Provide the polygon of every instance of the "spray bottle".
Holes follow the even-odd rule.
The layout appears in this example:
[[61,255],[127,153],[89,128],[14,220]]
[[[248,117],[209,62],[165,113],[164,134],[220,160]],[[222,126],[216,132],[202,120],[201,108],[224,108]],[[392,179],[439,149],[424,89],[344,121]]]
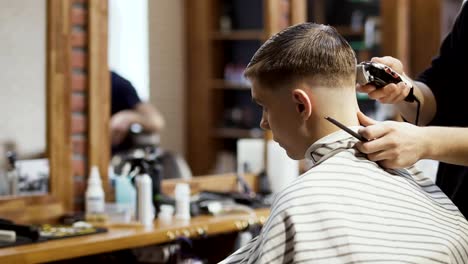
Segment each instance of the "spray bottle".
[[104,193],[102,186],[102,181],[100,177],[99,171],[97,166],[92,166],[90,175],[88,179],[87,190],[86,188],[85,199],[86,218],[91,219],[96,219],[92,216],[96,216],[103,215],[105,206]]

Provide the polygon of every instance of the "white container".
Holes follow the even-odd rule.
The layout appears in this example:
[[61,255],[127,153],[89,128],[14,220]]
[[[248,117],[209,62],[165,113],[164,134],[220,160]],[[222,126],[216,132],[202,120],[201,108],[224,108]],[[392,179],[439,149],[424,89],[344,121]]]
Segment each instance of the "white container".
[[129,223],[131,222],[131,218],[134,211],[135,206],[128,204],[110,203],[106,203],[105,206],[105,212],[107,216],[108,221],[114,223]]
[[[289,158],[285,150],[277,143],[271,140],[267,144],[267,166],[266,171],[270,183],[270,187],[273,193],[278,193],[299,176],[299,162]],[[263,170],[264,152],[264,139],[240,139],[237,143],[237,158],[238,162],[237,167],[241,171],[244,164],[248,164],[249,171],[244,171],[247,173],[249,172],[257,174]]]
[[174,208],[172,205],[168,205],[164,204],[162,205],[160,205],[160,210],[158,214],[158,219],[162,222],[166,224],[167,224],[171,223],[174,212]]
[[185,183],[178,183],[175,188],[175,197],[176,209],[176,213],[175,217],[178,219],[185,220],[189,220],[190,218],[190,188],[189,184]]
[[277,193],[283,190],[287,186],[295,179],[299,176],[299,164],[297,160],[293,160],[289,157],[284,149],[276,142],[270,140],[268,143],[267,169],[266,170],[272,192]]
[[86,214],[89,215],[96,214],[100,214],[104,213],[105,209],[105,205],[104,192],[102,187],[102,183],[99,172],[97,166],[92,166],[90,175],[88,179],[87,188],[85,194],[85,204]]
[[146,226],[150,226],[153,224],[154,216],[154,210],[152,198],[153,197],[152,192],[152,180],[148,174],[142,174],[137,176],[136,180],[137,186],[137,219],[142,225]]

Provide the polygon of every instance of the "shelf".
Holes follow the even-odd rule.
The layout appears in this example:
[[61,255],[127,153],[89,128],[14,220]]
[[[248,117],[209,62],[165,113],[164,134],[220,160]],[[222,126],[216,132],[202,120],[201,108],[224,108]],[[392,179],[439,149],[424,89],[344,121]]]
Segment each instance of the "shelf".
[[255,40],[264,41],[266,38],[266,34],[261,30],[233,30],[235,31],[223,32],[213,32],[212,35],[212,39],[215,40]]
[[233,139],[240,138],[263,138],[263,132],[264,131],[259,128],[250,129],[230,128],[217,128],[214,133],[214,136],[218,138],[229,138]]
[[342,35],[346,37],[358,36],[362,36],[364,35],[364,31],[363,29],[357,30],[358,31],[352,29],[351,27],[347,26],[334,26],[337,31]]
[[212,87],[215,89],[235,90],[250,90],[251,86],[247,84],[243,83],[227,81],[222,79],[215,79],[213,80],[212,81]]

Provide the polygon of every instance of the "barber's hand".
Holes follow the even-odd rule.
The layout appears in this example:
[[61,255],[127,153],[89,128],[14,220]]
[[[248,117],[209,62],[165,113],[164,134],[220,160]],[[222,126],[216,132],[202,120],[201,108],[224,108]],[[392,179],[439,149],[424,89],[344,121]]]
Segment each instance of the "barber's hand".
[[370,118],[359,112],[357,117],[364,128],[359,129],[358,133],[372,141],[366,142],[359,142],[355,145],[358,150],[366,154],[369,160],[378,162],[381,166],[392,169],[409,167],[424,157],[426,144],[425,141],[424,130],[417,126],[404,122],[386,121],[382,122],[378,122]]
[[[411,87],[409,87],[403,82],[396,84],[391,83],[379,89],[378,89],[373,85],[368,84],[362,86],[358,84],[356,86],[357,91],[362,92],[368,94],[370,98],[378,101],[382,103],[391,104],[402,102],[409,93]],[[387,65],[400,75],[404,75],[403,67],[402,63],[398,59],[388,56],[379,58],[376,57],[371,59],[372,62],[376,62]]]
[[110,129],[112,145],[117,145],[121,143],[125,138],[127,135],[129,131],[130,126],[132,123],[133,118],[132,117],[133,113],[130,111],[125,110],[117,113],[112,116],[110,120]]

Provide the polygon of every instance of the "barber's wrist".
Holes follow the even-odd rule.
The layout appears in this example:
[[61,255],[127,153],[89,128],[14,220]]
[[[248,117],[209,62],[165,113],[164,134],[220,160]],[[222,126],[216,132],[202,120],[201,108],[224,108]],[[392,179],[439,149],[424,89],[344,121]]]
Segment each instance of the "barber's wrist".
[[420,143],[421,149],[421,159],[435,159],[437,155],[438,144],[434,141],[435,136],[431,134],[433,132],[431,127],[417,127],[420,131],[421,139],[421,145]]

